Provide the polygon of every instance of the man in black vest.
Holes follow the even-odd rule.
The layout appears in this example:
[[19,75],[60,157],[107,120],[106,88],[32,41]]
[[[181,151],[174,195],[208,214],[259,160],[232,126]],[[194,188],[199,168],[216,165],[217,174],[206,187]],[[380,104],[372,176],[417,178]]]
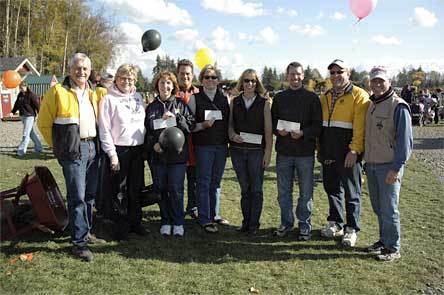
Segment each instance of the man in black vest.
[[297,62],[292,62],[287,66],[286,73],[290,88],[275,95],[271,111],[272,115],[273,131],[277,138],[275,147],[277,152],[276,163],[278,198],[281,211],[281,225],[275,232],[276,236],[283,237],[293,228],[294,224],[292,193],[295,174],[297,174],[299,189],[299,198],[295,214],[299,221],[299,231],[298,240],[309,240],[311,236],[311,223],[313,188],[314,155],[316,138],[320,135],[322,123],[322,116],[319,98],[316,94],[307,90],[303,87],[304,71],[302,65]]

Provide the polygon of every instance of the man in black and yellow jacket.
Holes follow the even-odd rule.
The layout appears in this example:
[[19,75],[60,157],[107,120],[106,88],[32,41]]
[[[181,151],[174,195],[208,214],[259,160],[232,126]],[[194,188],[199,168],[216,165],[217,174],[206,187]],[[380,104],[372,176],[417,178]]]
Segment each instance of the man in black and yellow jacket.
[[[327,219],[328,223],[325,228],[321,230],[321,236],[329,238],[343,236],[342,244],[347,247],[353,247],[357,239],[357,233],[360,229],[361,185],[361,176],[362,170],[361,161],[364,148],[365,120],[366,112],[369,105],[369,97],[366,91],[352,84],[350,80],[350,69],[343,60],[335,59],[328,67],[333,88],[321,96],[321,101],[323,120],[323,128],[319,139],[320,147],[319,157],[322,164],[324,188],[328,196],[329,204],[329,215]],[[342,205],[345,197],[345,202],[346,220],[345,220]]]
[[98,159],[97,154],[97,141],[98,135],[97,130],[98,102],[96,93],[89,87],[88,80],[91,69],[91,61],[84,53],[77,53],[69,60],[69,76],[65,78],[62,84],[58,84],[49,89],[45,94],[41,105],[39,118],[37,122],[39,129],[48,145],[52,148],[54,154],[62,168],[66,184],[69,219],[71,230],[71,239],[74,246],[72,251],[75,256],[85,261],[92,261],[92,252],[87,247],[87,243],[103,242],[91,234],[93,205],[97,189],[97,180],[98,172],[97,165]]

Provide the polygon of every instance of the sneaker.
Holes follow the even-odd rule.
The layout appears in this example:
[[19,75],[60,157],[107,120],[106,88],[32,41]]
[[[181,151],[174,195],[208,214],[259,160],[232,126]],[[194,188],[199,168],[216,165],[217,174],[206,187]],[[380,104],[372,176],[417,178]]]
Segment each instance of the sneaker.
[[216,224],[211,223],[207,223],[207,224],[202,225],[203,228],[206,233],[216,233],[218,232],[218,228],[217,228]]
[[387,262],[391,262],[397,259],[400,259],[401,257],[400,253],[398,252],[390,252],[389,250],[385,249],[384,249],[381,254],[376,256],[376,259],[379,261]]
[[378,241],[373,244],[369,246],[365,249],[365,252],[375,254],[381,254],[384,248],[384,246],[382,242],[380,241]]
[[273,235],[279,237],[284,237],[288,234],[287,233],[291,231],[292,227],[288,226],[288,227],[283,225],[279,225],[281,226],[275,231],[274,231]]
[[87,239],[88,244],[103,244],[107,243],[107,241],[103,239],[98,238],[93,234],[89,233],[91,234],[88,234]]
[[184,229],[183,225],[181,225],[175,226],[177,225],[173,226],[173,235],[176,236],[182,237],[184,234]]
[[83,261],[89,262],[93,260],[93,255],[91,251],[85,246],[73,246],[72,250],[72,254],[77,258],[81,259]]
[[325,228],[321,229],[321,231],[320,233],[322,237],[330,238],[342,236],[344,235],[344,231],[333,221],[329,221]]
[[299,232],[297,239],[300,241],[309,241],[311,238],[311,231],[307,229],[301,229]]
[[219,219],[214,219],[214,222],[220,225],[226,226],[230,225],[230,223],[227,219],[221,218],[217,218]]
[[191,208],[188,212],[188,214],[192,219],[196,219],[195,220],[199,218],[198,211],[197,207],[195,207]]
[[160,229],[160,234],[166,236],[172,235],[171,234],[171,227],[172,229],[171,225],[162,225]]
[[357,235],[356,230],[350,227],[347,227],[344,235],[342,239],[342,245],[345,247],[354,247],[356,243],[357,239]]

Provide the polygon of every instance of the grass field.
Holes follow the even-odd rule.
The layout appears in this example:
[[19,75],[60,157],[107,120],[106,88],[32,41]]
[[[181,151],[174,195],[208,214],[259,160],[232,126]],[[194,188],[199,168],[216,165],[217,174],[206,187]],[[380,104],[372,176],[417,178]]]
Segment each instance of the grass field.
[[[264,188],[264,205],[259,236],[250,239],[234,231],[241,221],[238,184],[229,159],[223,181],[222,215],[231,221],[232,226],[220,228],[219,235],[206,235],[194,221],[187,219],[184,238],[164,238],[158,233],[160,219],[157,205],[145,208],[143,223],[153,232],[143,239],[132,235],[130,242],[125,244],[110,242],[104,245],[91,246],[95,255],[93,263],[84,263],[70,256],[69,236],[54,237],[41,233],[23,236],[16,240],[2,242],[0,258],[0,294],[250,294],[249,288],[254,287],[262,294],[401,294],[424,293],[431,294],[444,292],[443,231],[442,221],[444,216],[443,186],[425,165],[412,158],[406,170],[401,193],[402,259],[392,263],[375,262],[374,257],[363,252],[362,248],[376,241],[378,232],[376,218],[371,209],[366,186],[364,185],[361,219],[362,223],[357,248],[353,250],[343,250],[336,241],[320,239],[319,228],[325,224],[328,202],[320,184],[315,187],[313,221],[314,234],[312,241],[298,243],[295,231],[282,240],[272,236],[272,231],[279,223],[279,209],[276,198],[276,177],[273,163],[266,173]],[[18,160],[12,154],[4,153],[0,155],[0,189],[5,190],[17,186],[24,175],[36,165],[48,166],[57,180],[60,190],[65,191],[61,169],[49,153],[38,159],[30,155],[24,160]],[[29,262],[10,261],[21,254],[34,252],[33,260]],[[97,224],[98,231],[103,231],[107,225]]]

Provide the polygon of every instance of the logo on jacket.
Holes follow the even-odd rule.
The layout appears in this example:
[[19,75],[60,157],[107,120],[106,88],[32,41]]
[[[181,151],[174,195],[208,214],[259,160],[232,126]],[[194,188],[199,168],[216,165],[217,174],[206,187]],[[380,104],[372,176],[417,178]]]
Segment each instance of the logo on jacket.
[[384,127],[382,123],[382,121],[379,121],[376,125],[379,130],[380,130]]

